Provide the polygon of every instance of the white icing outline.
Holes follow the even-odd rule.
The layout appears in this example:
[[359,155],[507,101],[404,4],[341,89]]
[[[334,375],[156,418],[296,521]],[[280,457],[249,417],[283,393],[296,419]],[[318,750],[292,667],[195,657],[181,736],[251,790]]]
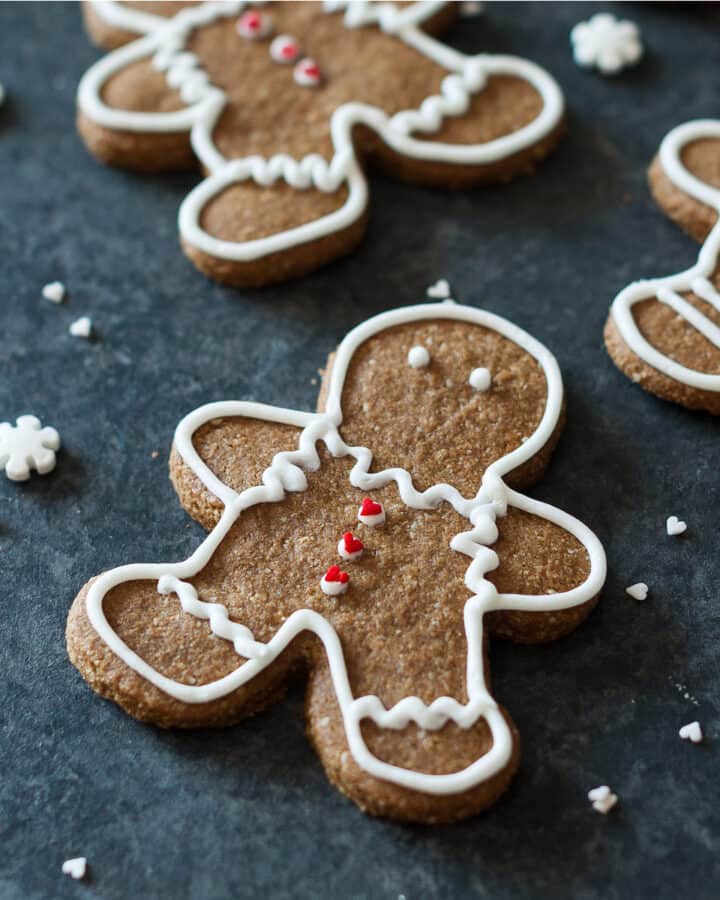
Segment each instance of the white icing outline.
[[[350,28],[376,25],[448,70],[439,95],[426,98],[418,109],[402,111],[390,116],[375,106],[354,102],[343,103],[331,114],[330,131],[335,154],[329,162],[317,153],[297,160],[282,152],[265,159],[257,155],[230,160],[221,155],[211,135],[225,105],[225,93],[210,83],[196,56],[184,49],[191,31],[222,17],[236,16],[248,4],[239,2],[209,3],[182,11],[136,41],[107,54],[85,73],[78,88],[78,107],[90,119],[104,128],[149,133],[189,131],[193,150],[208,175],[183,199],[177,220],[183,242],[211,256],[244,263],[347,229],[363,215],[368,205],[368,185],[352,144],[352,130],[361,124],[371,129],[395,152],[414,159],[461,165],[484,165],[509,157],[543,140],[560,123],[565,105],[558,83],[544,70],[523,58],[486,54],[467,56],[443,44],[421,31],[418,25],[445,5],[434,0],[423,0],[401,10],[388,3],[351,2],[325,3],[326,14],[344,10],[344,24]],[[209,201],[232,184],[248,180],[267,186],[281,180],[296,189],[335,192],[344,185],[348,196],[343,206],[311,222],[251,241],[237,242],[218,239],[201,229],[201,213]],[[535,120],[511,134],[480,144],[456,145],[424,140],[413,135],[437,131],[445,117],[465,114],[473,95],[481,91],[490,75],[508,74],[529,81],[542,97],[543,108]],[[165,73],[169,85],[179,90],[186,108],[165,114],[127,111],[106,106],[101,97],[104,83],[125,66],[151,56],[155,68]]]
[[142,35],[165,25],[171,19],[130,7],[115,0],[88,0],[97,16],[111,26],[121,30]]
[[719,214],[718,220],[709,233],[700,251],[696,264],[689,269],[670,276],[633,282],[618,294],[611,307],[611,314],[625,344],[644,362],[673,379],[690,387],[711,392],[720,392],[720,374],[711,374],[683,366],[650,344],[640,331],[632,314],[632,306],[644,300],[654,298],[667,305],[693,326],[716,347],[720,350],[720,328],[679,294],[690,291],[720,310],[720,295],[709,280],[717,265],[720,252],[720,191],[697,178],[682,163],[681,154],[684,147],[694,141],[706,138],[720,138],[720,120],[707,119],[690,121],[675,128],[666,135],[660,147],[659,156],[663,171],[677,187],[695,199],[712,208]]
[[[447,794],[465,791],[498,773],[510,760],[513,741],[506,720],[485,685],[483,661],[483,615],[492,610],[558,611],[583,603],[598,595],[606,576],[606,561],[602,544],[587,526],[563,511],[507,488],[502,477],[537,454],[550,441],[562,410],[563,386],[555,356],[528,334],[495,314],[460,305],[435,303],[397,309],[376,316],[353,329],[339,345],[332,370],[326,413],[301,412],[242,401],[210,403],[193,411],[178,424],[174,445],[185,463],[225,508],[218,524],[189,558],[179,563],[130,564],[103,573],[91,584],[85,601],[89,620],[106,645],[135,672],[169,695],[185,703],[205,703],[230,694],[271,663],[301,631],[311,631],[322,640],[352,756],[360,767],[375,777],[430,794]],[[331,623],[315,611],[304,609],[293,612],[267,644],[259,644],[241,623],[230,623],[224,606],[200,601],[193,587],[182,582],[202,571],[243,510],[255,504],[281,501],[287,492],[307,489],[306,472],[320,469],[316,442],[323,441],[334,456],[352,456],[357,460],[349,475],[350,483],[366,492],[395,481],[402,501],[412,508],[431,510],[444,501],[471,522],[472,528],[453,537],[451,548],[472,558],[464,579],[472,595],[465,606],[464,618],[467,641],[467,704],[445,695],[427,705],[417,697],[406,697],[388,710],[377,696],[353,697],[339,638]],[[400,467],[370,473],[372,453],[365,447],[350,447],[340,438],[342,388],[353,352],[370,337],[396,325],[432,319],[461,321],[491,329],[513,341],[536,359],[544,372],[548,389],[545,412],[533,436],[487,468],[475,497],[465,498],[449,484],[438,484],[420,492],[414,488],[410,474]],[[122,582],[158,579],[160,592],[176,591],[185,610],[209,621],[213,632],[229,640],[239,641],[248,660],[226,676],[205,685],[187,685],[163,676],[131,650],[110,627],[103,610],[104,594]],[[500,594],[484,576],[499,565],[498,555],[487,546],[497,540],[496,517],[506,515],[508,505],[546,519],[573,534],[587,551],[591,569],[585,582],[571,590],[551,595]],[[381,761],[370,753],[361,735],[360,721],[369,717],[382,727],[400,729],[412,720],[425,729],[438,729],[450,719],[466,729],[482,717],[487,721],[493,736],[492,750],[460,772],[437,775],[416,772]],[[191,441],[195,431],[210,420],[240,416],[301,427],[297,450],[277,453],[262,477],[261,485],[237,492],[221,482],[201,459]]]

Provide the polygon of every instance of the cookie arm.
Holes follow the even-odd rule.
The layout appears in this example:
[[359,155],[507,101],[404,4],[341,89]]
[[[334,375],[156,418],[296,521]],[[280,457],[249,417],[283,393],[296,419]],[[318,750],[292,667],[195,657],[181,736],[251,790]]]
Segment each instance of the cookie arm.
[[404,40],[448,70],[438,94],[425,100],[418,109],[396,112],[377,130],[384,143],[375,154],[383,165],[410,180],[463,184],[505,180],[520,172],[529,171],[554,147],[564,130],[564,99],[559,86],[549,73],[529,60],[513,56],[484,54],[465,56],[416,29],[407,29],[401,34]]
[[497,599],[487,617],[490,634],[522,643],[539,643],[554,640],[569,633],[584,620],[596,604],[606,576],[606,557],[601,543],[592,531],[576,518],[557,508],[509,489],[507,516],[498,518],[499,539],[492,547],[499,559],[499,567],[485,575],[498,591]]
[[[85,73],[78,87],[78,129],[91,152],[105,163],[145,171],[175,170],[195,165],[195,157],[191,144],[191,133],[197,122],[210,129],[222,108],[224,99],[220,91],[210,85],[205,75],[194,67],[193,54],[175,54],[161,50],[163,32],[155,32],[105,55]],[[196,151],[205,164],[214,164],[217,153],[212,152],[207,160],[202,156],[207,144],[204,129],[197,137]]]

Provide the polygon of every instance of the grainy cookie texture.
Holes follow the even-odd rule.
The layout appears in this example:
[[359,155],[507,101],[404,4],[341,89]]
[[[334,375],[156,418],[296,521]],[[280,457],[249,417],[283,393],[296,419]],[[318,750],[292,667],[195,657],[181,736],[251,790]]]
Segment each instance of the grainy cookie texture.
[[[338,633],[353,697],[376,695],[387,709],[413,695],[428,705],[442,695],[467,704],[468,640],[463,616],[471,593],[464,582],[470,559],[449,546],[454,536],[468,530],[469,522],[446,501],[431,509],[412,508],[402,499],[395,479],[372,491],[372,498],[383,505],[387,519],[381,528],[358,522],[358,508],[367,494],[351,484],[352,456],[333,456],[322,441],[318,446],[320,468],[307,472],[307,489],[287,493],[281,501],[250,506],[234,522],[203,569],[189,579],[202,601],[223,603],[232,620],[249,627],[256,641],[268,642],[296,610],[309,609],[321,614]],[[542,421],[548,390],[541,366],[519,345],[491,329],[462,322],[431,319],[388,327],[361,343],[352,357],[341,393],[343,420],[338,432],[347,445],[373,448],[371,472],[401,466],[412,474],[417,491],[445,482],[472,499],[488,466],[527,440]],[[274,662],[232,693],[205,703],[184,703],[148,682],[109,649],[89,621],[86,600],[89,584],[78,594],[68,618],[67,641],[71,659],[94,690],[122,705],[131,715],[166,726],[228,725],[278,700],[293,672],[307,678],[307,730],[330,779],[361,807],[371,813],[420,822],[451,821],[490,806],[506,788],[518,764],[518,737],[507,713],[502,711],[512,734],[512,751],[499,771],[467,790],[438,796],[369,775],[351,753],[324,646],[311,632],[300,633]],[[130,649],[162,674],[183,684],[206,685],[234,672],[243,661],[230,642],[214,635],[205,621],[183,611],[175,595],[160,595],[157,580],[128,580],[105,593],[102,606],[110,626]],[[500,592],[551,596],[583,584],[591,569],[587,549],[574,535],[549,520],[511,506],[497,521],[500,535],[492,545],[500,564],[486,576]],[[412,720],[400,728],[381,727],[369,717],[361,723],[363,741],[374,758],[409,770],[436,775],[463,771],[490,751],[494,740],[483,717],[467,728],[449,720],[437,730],[422,729]],[[235,416],[206,421],[192,433],[192,446],[221,482],[239,492],[260,483],[275,454],[298,448],[299,426]],[[574,629],[595,604],[596,596],[571,608],[540,612],[498,610],[485,617],[484,654],[491,634],[521,642],[551,641]],[[170,475],[184,508],[208,530],[218,526],[224,507],[173,448]],[[528,487],[543,471],[559,433],[559,425],[534,457],[507,477],[516,489]],[[319,586],[323,573],[335,562],[350,574],[349,590],[339,597],[326,596]],[[362,558],[346,562],[338,557],[338,538],[349,530],[365,544]],[[492,388],[481,393],[468,385],[468,375],[480,362],[492,372]],[[408,350],[419,344],[431,350],[431,365],[419,371],[407,365]],[[333,364],[331,358],[318,405],[323,413]]]
[[[556,84],[541,70],[510,62],[498,63],[481,78],[470,73],[468,58],[457,53],[446,59],[447,48],[426,36],[413,41],[372,21],[362,27],[348,27],[343,9],[328,13],[320,3],[273,3],[260,11],[272,21],[272,32],[264,39],[247,39],[238,34],[236,15],[222,15],[184,29],[178,39],[207,79],[214,111],[210,116],[207,100],[184,100],[177,72],[167,60],[160,66],[154,53],[164,46],[160,38],[130,58],[122,56],[102,78],[91,70],[81,84],[78,129],[92,153],[107,164],[145,171],[162,171],[200,164],[215,180],[202,185],[184,202],[180,225],[183,248],[194,263],[210,277],[230,284],[254,286],[301,275],[351,250],[363,236],[367,215],[364,180],[353,160],[375,164],[407,180],[455,187],[508,179],[530,170],[554,147],[562,131],[562,99]],[[305,56],[318,64],[322,74],[320,84],[310,87],[295,82],[292,67],[276,63],[268,52],[272,35],[289,34]],[[122,39],[116,28],[108,36],[97,22],[102,10],[85,5],[89,32],[104,44]],[[421,24],[426,32],[437,32],[455,17],[457,4],[448,4]],[[424,101],[434,97],[433,105],[408,127],[389,121],[398,112],[422,109]],[[446,85],[450,64],[468,69],[451,89]],[[192,121],[172,119],[189,108]],[[241,171],[230,164],[254,158]],[[531,125],[536,129],[524,140],[519,133]],[[397,4],[398,13],[407,12],[414,4]],[[198,11],[186,10],[175,22]],[[458,102],[458,92],[467,96],[467,103]],[[191,147],[190,128],[194,123],[195,139]],[[504,142],[511,134],[516,144]]]
[[[681,282],[682,274],[662,279],[631,307],[632,320],[645,341],[665,358],[697,373],[720,376],[720,342],[712,330],[720,327],[720,267],[716,260],[708,270],[694,273],[701,280],[699,286],[690,275]],[[628,342],[612,310],[605,327],[605,345],[614,362],[631,379],[650,392],[662,398],[692,408],[720,414],[720,389],[710,390],[686,381],[684,377],[662,371],[649,360],[646,353],[637,353]],[[718,210],[684,190],[664,168],[661,158],[657,155],[649,169],[649,185],[654,198],[662,210],[697,242],[704,242],[718,220]],[[720,137],[691,140],[679,152],[679,166],[697,179],[700,184],[720,189]],[[668,303],[664,289],[689,305],[690,313]],[[699,312],[710,331],[705,335],[690,319],[693,310]],[[704,296],[697,293],[698,286]]]

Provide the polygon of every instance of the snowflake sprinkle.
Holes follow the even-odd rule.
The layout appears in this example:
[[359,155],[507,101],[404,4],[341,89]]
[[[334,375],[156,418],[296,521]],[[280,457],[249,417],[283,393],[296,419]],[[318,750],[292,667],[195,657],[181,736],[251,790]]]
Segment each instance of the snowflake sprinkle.
[[639,30],[635,24],[628,20],[619,20],[610,13],[597,13],[588,20],[578,23],[572,30],[570,35],[575,62],[580,66],[587,68],[595,68],[605,75],[616,74],[626,67],[636,64],[644,54]]
[[28,479],[33,468],[40,474],[47,474],[54,469],[56,461],[55,453],[60,447],[60,438],[57,431],[50,427],[43,427],[39,419],[31,415],[23,415],[16,420],[16,426],[12,426],[9,422],[0,423],[0,469],[4,468],[6,476],[13,481],[24,481]]

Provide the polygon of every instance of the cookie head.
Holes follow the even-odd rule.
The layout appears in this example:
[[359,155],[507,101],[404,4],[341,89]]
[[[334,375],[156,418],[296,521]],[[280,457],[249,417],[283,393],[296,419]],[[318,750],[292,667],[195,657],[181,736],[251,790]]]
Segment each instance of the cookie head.
[[[451,484],[466,498],[478,493],[486,469],[502,460],[508,460],[506,471],[509,484],[526,485],[539,476],[559,430],[562,390],[555,360],[541,346],[518,329],[502,333],[494,316],[470,310],[450,304],[434,304],[416,308],[424,316],[399,323],[385,315],[369,321],[347,337],[330,365],[323,402],[330,414],[340,418],[339,431],[347,444],[367,446],[373,454],[373,472],[398,467],[408,470],[418,491],[439,483]],[[525,459],[511,456],[538,434],[542,424],[546,435]],[[545,427],[554,416],[552,427]]]

